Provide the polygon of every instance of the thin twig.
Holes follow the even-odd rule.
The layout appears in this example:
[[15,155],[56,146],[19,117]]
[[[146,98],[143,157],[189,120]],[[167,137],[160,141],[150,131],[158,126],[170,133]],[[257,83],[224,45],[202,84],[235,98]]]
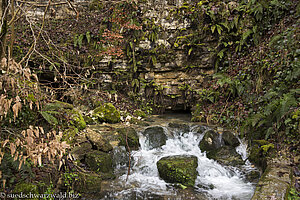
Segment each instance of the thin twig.
[[128,165],[129,163],[127,176],[126,179],[126,183],[128,179],[128,178],[130,174],[130,170],[131,160],[131,155],[130,148],[128,144],[128,139],[127,141],[128,137],[128,132],[126,132],[126,143],[129,154],[129,160]]
[[79,18],[79,13],[75,7],[74,7],[70,1],[71,0],[67,0],[68,5],[76,12],[76,20],[80,19]]

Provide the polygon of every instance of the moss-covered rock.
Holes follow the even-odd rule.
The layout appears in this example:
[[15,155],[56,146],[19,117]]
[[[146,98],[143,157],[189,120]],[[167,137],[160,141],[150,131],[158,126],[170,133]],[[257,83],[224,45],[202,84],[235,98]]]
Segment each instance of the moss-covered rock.
[[120,141],[119,145],[122,146],[127,146],[126,141],[126,136],[127,134],[127,138],[128,146],[132,149],[138,149],[140,145],[139,142],[139,138],[135,129],[131,128],[120,128],[116,130],[119,134],[119,141]]
[[149,126],[150,124],[144,121],[137,119],[139,118],[134,117],[132,118],[131,118],[129,122],[131,123],[129,124],[135,124],[141,126]]
[[159,172],[159,176],[167,182],[172,183],[179,183],[183,185],[193,187],[198,173],[197,172],[198,161],[197,157],[188,155],[181,155],[179,156],[172,156],[161,158],[157,163],[157,167]]
[[101,185],[102,179],[100,175],[93,173],[86,173],[80,172],[78,175],[78,179],[79,180],[75,181],[74,186],[75,191],[81,193],[85,194],[90,193],[99,193],[101,190]]
[[67,129],[63,132],[62,140],[65,141],[70,144],[74,143],[76,139],[76,137],[75,137],[78,132],[79,132],[77,128],[73,126]]
[[269,142],[265,140],[254,140],[252,144],[250,152],[249,157],[248,156],[249,161],[253,163],[264,170],[266,169],[267,165],[267,155],[269,148],[262,148],[270,145],[270,142]]
[[91,152],[87,153],[85,157],[84,162],[90,169],[96,172],[109,173],[110,173],[113,171],[112,162],[112,156],[108,153],[101,152],[96,150],[92,150]]
[[153,126],[155,127],[150,127],[144,130],[143,134],[146,138],[146,142],[148,146],[149,149],[152,149],[160,147],[166,144],[167,136],[166,136],[163,128],[159,126]]
[[99,133],[88,128],[87,130],[86,128],[86,136],[87,138],[96,148],[97,149],[104,152],[108,152],[112,150],[113,148],[109,142]]
[[[21,193],[24,194],[28,195],[29,194],[34,195],[32,196],[34,197],[29,199],[37,200],[40,198],[34,198],[35,193],[36,195],[39,194],[38,189],[39,188],[35,185],[30,183],[20,182],[22,183],[18,183],[15,187],[12,193],[17,195],[21,195]],[[25,197],[21,197],[17,198],[13,197],[13,199],[21,199]]]
[[95,122],[92,117],[84,115],[83,117],[86,123],[86,124],[91,125],[91,124],[95,124]]
[[222,134],[222,140],[223,140],[225,145],[230,146],[234,148],[240,145],[240,143],[238,139],[232,132],[228,131],[224,131]]
[[86,123],[81,113],[78,111],[74,109],[67,112],[69,116],[70,122],[71,125],[75,126],[79,130],[84,130],[82,129],[86,128]]
[[207,153],[207,158],[215,160],[222,164],[226,165],[235,166],[241,165],[245,164],[245,163],[242,158],[241,155],[238,154],[234,148],[228,146],[224,146],[217,149],[212,150]]
[[259,181],[256,188],[255,192],[252,198],[252,200],[266,200],[271,198],[269,197],[274,197],[274,199],[287,199],[287,195],[292,182],[291,178],[292,176],[291,168],[287,166],[281,165],[277,163],[278,164],[270,164],[266,169]]
[[98,121],[103,122],[112,123],[116,123],[120,122],[120,112],[110,103],[106,103],[100,106],[95,109],[94,109],[93,113],[93,117],[97,119]]
[[202,140],[200,141],[199,146],[202,152],[206,151],[206,152],[210,153],[209,152],[217,149],[223,146],[224,144],[224,140],[223,142],[221,134],[218,133],[212,130],[208,130],[205,134]]
[[81,144],[78,146],[73,147],[72,151],[70,153],[75,159],[80,161],[84,159],[85,155],[91,151],[92,149],[92,144],[91,146],[90,142],[86,142],[82,144]]

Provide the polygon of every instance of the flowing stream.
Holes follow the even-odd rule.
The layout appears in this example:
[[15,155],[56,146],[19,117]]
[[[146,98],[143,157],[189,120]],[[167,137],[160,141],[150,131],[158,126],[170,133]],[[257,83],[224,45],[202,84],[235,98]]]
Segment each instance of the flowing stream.
[[[140,133],[140,150],[131,152],[133,165],[131,168],[131,172],[126,183],[127,176],[126,172],[115,181],[108,186],[111,191],[105,194],[101,199],[234,199],[247,200],[251,199],[255,188],[255,184],[246,181],[244,175],[246,171],[255,170],[248,161],[242,168],[238,168],[229,166],[222,166],[215,161],[207,158],[205,152],[201,151],[198,145],[202,138],[205,132],[200,134],[195,131],[200,127],[194,124],[187,133],[176,129],[171,129],[164,127],[165,133],[168,137],[166,144],[159,148],[150,149],[147,142],[147,138]],[[182,189],[166,182],[160,178],[155,162],[164,157],[173,155],[195,155],[198,159],[198,174],[195,185],[193,189]],[[246,145],[242,143],[236,149],[243,159],[247,158]],[[125,165],[122,169],[127,169]]]

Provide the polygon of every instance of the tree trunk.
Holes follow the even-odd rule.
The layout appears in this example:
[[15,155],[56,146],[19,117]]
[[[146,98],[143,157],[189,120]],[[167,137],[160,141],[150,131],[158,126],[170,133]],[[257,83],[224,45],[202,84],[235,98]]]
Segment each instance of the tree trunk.
[[8,13],[7,4],[8,0],[0,0],[0,61],[5,55],[6,46],[6,42],[7,24],[7,11]]

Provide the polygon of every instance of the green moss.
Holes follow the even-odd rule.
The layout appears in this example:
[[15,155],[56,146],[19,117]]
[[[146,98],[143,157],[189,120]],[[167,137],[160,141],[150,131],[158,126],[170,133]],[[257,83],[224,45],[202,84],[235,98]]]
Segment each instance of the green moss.
[[147,117],[146,113],[141,110],[135,110],[133,114],[133,115],[137,117],[146,118]]
[[267,165],[267,161],[265,155],[264,156],[263,151],[260,145],[258,144],[254,144],[251,149],[249,157],[248,156],[249,161],[255,164],[260,167],[261,167],[264,171]]
[[74,183],[74,187],[77,192],[82,193],[95,193],[100,191],[101,190],[101,186],[102,178],[98,174],[90,173],[84,173],[80,172],[78,175],[78,180]]
[[130,122],[131,124],[135,124],[141,126],[149,126],[150,124],[144,121],[138,119],[134,117],[132,118],[131,118]]
[[78,132],[79,132],[77,128],[75,127],[71,127],[67,129],[66,129],[63,134],[62,139],[63,141],[67,141],[67,143],[71,144],[75,142],[75,137]]
[[[15,187],[13,191],[13,194],[22,194],[20,193],[26,194],[30,194],[34,195],[35,194],[39,194],[38,189],[39,188],[35,185],[30,183],[26,183],[22,182],[23,183],[18,183]],[[31,198],[29,199],[38,200],[38,198],[37,198]],[[16,197],[15,199],[17,199]]]
[[91,125],[89,124],[94,124],[95,123],[93,119],[91,117],[87,116],[83,116],[83,118],[86,123],[86,124]]
[[86,123],[82,115],[78,111],[73,109],[74,110],[72,110],[68,112],[70,117],[70,124],[76,127],[77,128],[79,129],[77,130],[84,130],[82,129],[86,128]]
[[93,117],[97,119],[97,120],[101,122],[116,123],[120,122],[120,112],[110,103],[106,103],[98,107],[94,110]]
[[112,166],[112,158],[110,154],[95,150],[86,154],[85,161],[84,161],[93,171],[98,172],[107,173],[111,173],[113,169]]
[[177,183],[181,184],[185,186],[192,187],[194,186],[197,175],[197,171],[196,169],[198,165],[198,162],[197,157],[193,156],[169,156],[171,157],[166,157],[161,159],[157,162],[157,166],[159,173],[160,177],[164,179],[167,182],[173,183]]

